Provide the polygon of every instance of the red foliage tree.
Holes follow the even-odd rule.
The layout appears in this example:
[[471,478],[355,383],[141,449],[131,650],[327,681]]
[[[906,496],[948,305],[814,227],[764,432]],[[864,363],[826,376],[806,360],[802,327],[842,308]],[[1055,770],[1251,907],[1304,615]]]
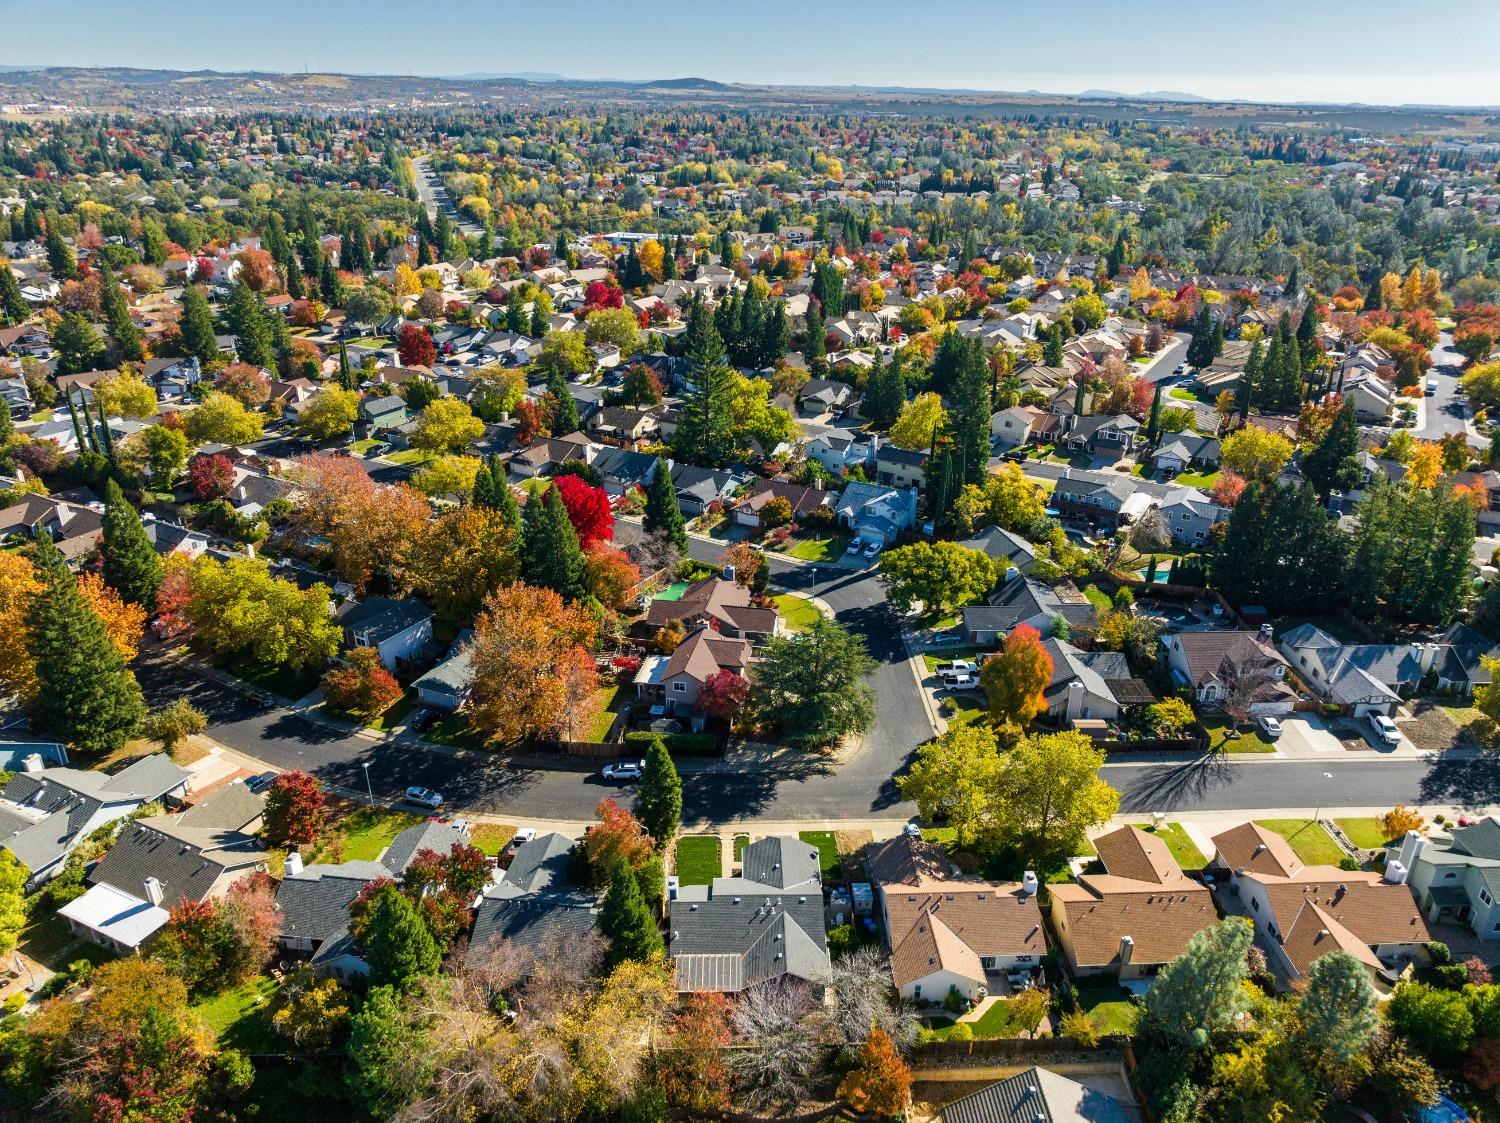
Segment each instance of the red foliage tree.
[[417,324],[409,323],[401,327],[398,337],[398,354],[402,365],[407,367],[420,366],[431,367],[436,357],[436,351],[430,335],[425,328]]
[[315,302],[305,299],[296,301],[291,305],[288,311],[288,318],[290,323],[295,326],[313,327],[319,322],[318,308]]
[[1225,471],[1215,483],[1211,491],[1211,496],[1216,503],[1224,507],[1233,507],[1246,487],[1246,481],[1241,477],[1231,472]]
[[691,993],[669,1025],[665,1047],[657,1053],[657,1077],[670,1105],[695,1114],[707,1114],[725,1111],[729,1106],[729,1091],[732,1085],[727,1048],[731,1040],[730,1005],[725,995],[715,992]]
[[375,718],[401,698],[403,690],[394,677],[381,663],[378,651],[372,648],[356,648],[346,652],[344,664],[333,667],[323,677],[321,685],[328,703],[335,709],[367,721]]
[[224,454],[198,454],[191,461],[188,468],[191,485],[197,498],[201,501],[223,498],[228,494],[234,483],[234,466]]
[[262,405],[268,399],[270,391],[270,380],[257,366],[247,363],[233,363],[226,367],[214,380],[215,389],[230,395],[247,407],[252,408]]
[[901,1058],[889,1036],[882,1030],[874,1028],[862,1047],[859,1066],[847,1074],[839,1086],[838,1093],[858,1115],[890,1120],[904,1118],[908,1106],[913,1078],[910,1069]]
[[550,434],[548,411],[531,399],[525,399],[518,404],[515,411],[517,426],[516,440],[523,445],[528,444],[539,437]]
[[616,861],[623,861],[632,869],[636,869],[654,853],[651,839],[638,819],[611,798],[603,798],[596,807],[596,816],[599,821],[585,836],[583,844],[591,879],[597,884],[603,884],[608,877]]
[[580,320],[593,312],[601,309],[617,309],[623,306],[624,295],[623,290],[614,285],[607,284],[603,281],[596,280],[589,283],[585,289],[583,306],[578,313]]
[[186,565],[168,566],[161,584],[158,588],[156,601],[157,613],[153,629],[160,638],[168,638],[182,634],[191,626],[185,614],[192,597],[190,570]]
[[601,541],[590,544],[585,551],[585,580],[589,593],[607,607],[617,609],[623,606],[630,593],[641,581],[641,573],[623,550]]
[[713,674],[703,683],[698,696],[698,705],[704,712],[726,721],[733,720],[748,698],[750,686],[747,680],[734,672],[726,669]]
[[586,549],[596,543],[612,539],[614,520],[607,493],[602,488],[591,485],[576,475],[563,475],[554,479],[554,485],[566,509],[581,546]]
[[1023,727],[1045,707],[1043,692],[1049,683],[1053,667],[1052,660],[1035,629],[1024,624],[1015,628],[1006,638],[1001,649],[983,665],[980,678],[989,702],[990,712],[997,722],[1015,722]]
[[325,816],[325,798],[320,783],[302,771],[291,771],[280,774],[268,789],[263,816],[265,837],[273,844],[297,847],[310,845],[317,840],[324,826]]

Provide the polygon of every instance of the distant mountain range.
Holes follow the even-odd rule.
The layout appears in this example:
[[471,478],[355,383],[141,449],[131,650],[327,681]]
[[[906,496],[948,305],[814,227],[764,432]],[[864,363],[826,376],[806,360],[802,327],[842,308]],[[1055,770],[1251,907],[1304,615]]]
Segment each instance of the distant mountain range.
[[1191,93],[1174,91],[1148,91],[1137,94],[1129,94],[1116,91],[1099,89],[1090,89],[1077,94],[1079,98],[1109,100],[1131,100],[1165,102],[1206,103],[1214,100]]

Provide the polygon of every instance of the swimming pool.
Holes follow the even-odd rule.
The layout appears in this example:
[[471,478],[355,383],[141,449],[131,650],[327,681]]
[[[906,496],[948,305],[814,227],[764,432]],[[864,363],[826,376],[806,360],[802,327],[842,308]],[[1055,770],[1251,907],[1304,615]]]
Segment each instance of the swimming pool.
[[1461,1107],[1446,1097],[1440,1096],[1437,1103],[1430,1106],[1415,1109],[1412,1118],[1415,1123],[1468,1123],[1470,1117]]

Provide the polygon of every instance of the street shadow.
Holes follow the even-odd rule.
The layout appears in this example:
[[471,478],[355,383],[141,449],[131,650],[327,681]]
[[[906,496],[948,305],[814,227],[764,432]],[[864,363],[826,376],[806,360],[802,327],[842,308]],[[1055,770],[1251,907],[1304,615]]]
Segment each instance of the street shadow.
[[1137,779],[1119,786],[1122,812],[1135,813],[1158,809],[1164,806],[1179,807],[1184,802],[1199,799],[1209,790],[1230,781],[1233,768],[1220,753],[1209,753],[1179,765],[1145,771]]
[[1500,755],[1489,753],[1484,756],[1465,759],[1437,760],[1421,781],[1419,788],[1422,803],[1450,805],[1466,808],[1479,808],[1500,802]]
[[756,817],[766,814],[774,803],[783,786],[799,784],[815,778],[834,776],[835,770],[831,763],[816,757],[802,761],[782,764],[772,769],[743,773],[697,773],[683,776],[683,821],[710,824]]

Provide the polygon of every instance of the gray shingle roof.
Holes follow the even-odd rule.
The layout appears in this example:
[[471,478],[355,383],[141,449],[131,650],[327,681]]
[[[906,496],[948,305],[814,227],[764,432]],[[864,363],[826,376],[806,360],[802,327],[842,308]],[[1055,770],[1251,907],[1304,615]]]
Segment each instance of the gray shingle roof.
[[285,877],[279,886],[276,900],[281,915],[281,938],[301,938],[323,943],[347,934],[349,906],[369,882],[391,876],[390,870],[377,861],[351,861],[338,864],[307,866],[298,875]]
[[399,878],[417,854],[423,850],[431,850],[446,856],[455,845],[468,845],[470,838],[466,827],[459,827],[452,823],[427,821],[404,830],[397,834],[379,861],[393,877]]
[[156,816],[131,823],[88,877],[91,884],[105,884],[142,899],[145,879],[155,877],[163,887],[163,906],[170,908],[183,900],[201,901],[219,877],[227,871],[242,869],[247,876],[266,856],[260,840],[233,830],[187,826],[168,816]]
[[770,836],[746,845],[742,855],[743,879],[773,888],[789,891],[821,893],[820,872],[820,853],[817,847],[791,836]]
[[1043,1068],[1034,1067],[948,1104],[938,1114],[939,1123],[1136,1123],[1140,1115],[1119,1100]]
[[498,889],[507,890],[506,895],[542,892],[565,889],[567,882],[567,861],[573,845],[572,840],[554,832],[536,837],[518,847]]

